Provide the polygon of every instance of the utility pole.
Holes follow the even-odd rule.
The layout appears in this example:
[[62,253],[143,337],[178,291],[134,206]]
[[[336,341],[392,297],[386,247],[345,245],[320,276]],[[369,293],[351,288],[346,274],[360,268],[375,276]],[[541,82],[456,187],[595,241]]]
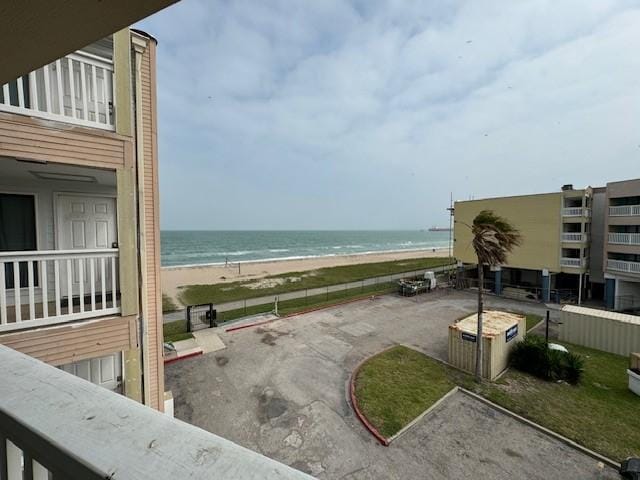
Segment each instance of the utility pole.
[[[453,247],[453,237],[452,239],[453,232],[453,228],[454,208],[453,204],[452,191],[450,194],[450,205],[447,209],[449,212],[449,259],[451,259],[453,255],[452,249]],[[449,282],[451,282],[451,276],[452,278],[451,269],[451,265],[449,268]]]

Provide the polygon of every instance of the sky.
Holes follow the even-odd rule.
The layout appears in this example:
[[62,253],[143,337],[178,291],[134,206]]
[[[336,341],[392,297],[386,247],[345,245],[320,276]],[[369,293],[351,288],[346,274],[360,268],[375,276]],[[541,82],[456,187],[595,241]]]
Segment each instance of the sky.
[[483,1],[319,0],[183,0],[136,25],[158,39],[157,67],[161,213],[162,229],[415,229],[448,224],[448,198],[463,199],[555,191],[568,182],[576,187],[601,186],[610,181],[640,177],[640,54],[640,4],[634,1],[562,0]]

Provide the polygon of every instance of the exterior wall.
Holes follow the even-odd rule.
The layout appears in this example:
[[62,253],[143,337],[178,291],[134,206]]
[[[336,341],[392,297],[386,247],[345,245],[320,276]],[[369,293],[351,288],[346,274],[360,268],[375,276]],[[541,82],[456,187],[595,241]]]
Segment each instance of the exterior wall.
[[[640,245],[618,245],[608,243],[608,235],[610,225],[624,225],[633,226],[640,225],[640,216],[609,216],[609,208],[611,200],[618,198],[640,196],[640,179],[608,183],[606,189],[606,212],[604,231],[607,236],[605,239],[604,256],[605,262],[611,252],[619,253],[640,255]],[[624,278],[640,281],[640,274],[636,274],[631,272],[620,272],[607,269],[605,264],[605,269],[608,273],[617,278]],[[617,290],[615,295],[621,295]]]
[[32,160],[113,169],[122,167],[124,163],[125,151],[130,145],[131,139],[114,133],[89,128],[81,127],[29,117],[22,115],[0,112],[0,155]]
[[471,229],[465,225],[472,225],[473,219],[481,210],[488,209],[512,222],[520,231],[523,237],[523,244],[509,256],[507,264],[509,267],[536,270],[548,269],[554,272],[560,271],[559,260],[560,251],[561,225],[560,211],[562,199],[561,192],[555,193],[455,202],[454,257],[466,263],[476,263],[477,261],[471,242],[472,238]]
[[607,207],[606,202],[606,191],[604,188],[594,189],[592,200],[592,215],[590,235],[590,278],[591,282],[600,283],[604,283],[604,258],[605,233],[606,229],[605,224],[606,211]]
[[51,327],[12,333],[0,336],[0,343],[45,362],[57,366],[135,348],[137,343],[135,317],[122,317],[118,316]]
[[[115,187],[94,184],[88,185],[75,182],[58,182],[53,183],[34,179],[33,181],[19,180],[2,177],[0,181],[0,193],[19,193],[36,194],[36,215],[37,221],[36,230],[38,250],[52,250],[57,249],[55,227],[54,193],[80,193],[90,195],[116,195]],[[0,157],[0,170],[3,161],[11,161],[14,159],[4,159]]]
[[139,44],[136,48],[136,62],[139,75],[136,79],[136,99],[139,107],[136,118],[138,149],[140,211],[140,224],[143,286],[142,305],[143,320],[146,326],[146,333],[144,341],[146,390],[145,403],[161,411],[164,407],[164,367],[162,355],[162,319],[160,269],[160,247],[158,169],[156,95],[155,71],[156,67],[156,44],[154,40],[146,39],[146,48],[139,43],[134,35],[134,45]]
[[583,308],[578,311],[573,311],[565,307],[561,312],[561,322],[559,332],[559,340],[620,355],[628,355],[633,352],[640,352],[640,317],[615,313]]

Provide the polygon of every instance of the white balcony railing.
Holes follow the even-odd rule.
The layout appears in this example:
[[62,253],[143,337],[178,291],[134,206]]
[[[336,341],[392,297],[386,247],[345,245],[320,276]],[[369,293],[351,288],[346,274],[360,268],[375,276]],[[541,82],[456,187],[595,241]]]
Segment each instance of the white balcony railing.
[[118,249],[98,249],[94,250],[79,250],[0,252],[0,331],[44,325],[119,313],[120,309],[117,303],[118,281]]
[[585,264],[584,259],[578,258],[574,258],[562,257],[560,260],[560,266],[579,268],[583,267]]
[[562,241],[567,242],[585,242],[589,239],[586,233],[574,232],[564,232],[566,233],[562,233]]
[[609,216],[640,216],[640,205],[625,205],[623,206],[613,206],[609,207]]
[[15,113],[114,131],[113,98],[113,65],[111,61],[85,52],[76,52],[56,61],[20,78],[2,86],[0,90],[0,110]]
[[590,217],[591,215],[591,209],[587,208],[577,207],[568,207],[562,209],[562,216],[565,217],[583,217],[581,216]]
[[635,273],[640,274],[640,262],[634,262],[618,260],[608,259],[607,264],[608,269],[611,270],[628,273]]
[[640,245],[640,233],[625,233],[621,232],[619,233],[608,233],[608,243],[612,244],[629,245]]
[[97,385],[91,383],[4,346],[0,345],[0,438],[0,467],[7,467],[0,476],[9,480],[36,479],[97,480],[101,479],[172,480],[180,479],[227,480],[259,479],[270,480],[311,480],[312,477],[204,430],[174,419]]

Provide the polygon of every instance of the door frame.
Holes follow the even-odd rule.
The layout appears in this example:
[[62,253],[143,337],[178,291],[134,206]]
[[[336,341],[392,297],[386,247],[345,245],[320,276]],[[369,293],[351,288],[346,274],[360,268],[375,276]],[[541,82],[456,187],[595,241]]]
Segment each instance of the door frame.
[[58,211],[60,202],[59,197],[62,196],[90,197],[101,198],[113,198],[115,202],[114,216],[116,235],[116,241],[119,245],[119,239],[117,211],[117,193],[113,194],[84,192],[77,192],[53,191],[53,226],[55,234],[54,235],[54,250],[60,250],[60,231],[58,221]]

